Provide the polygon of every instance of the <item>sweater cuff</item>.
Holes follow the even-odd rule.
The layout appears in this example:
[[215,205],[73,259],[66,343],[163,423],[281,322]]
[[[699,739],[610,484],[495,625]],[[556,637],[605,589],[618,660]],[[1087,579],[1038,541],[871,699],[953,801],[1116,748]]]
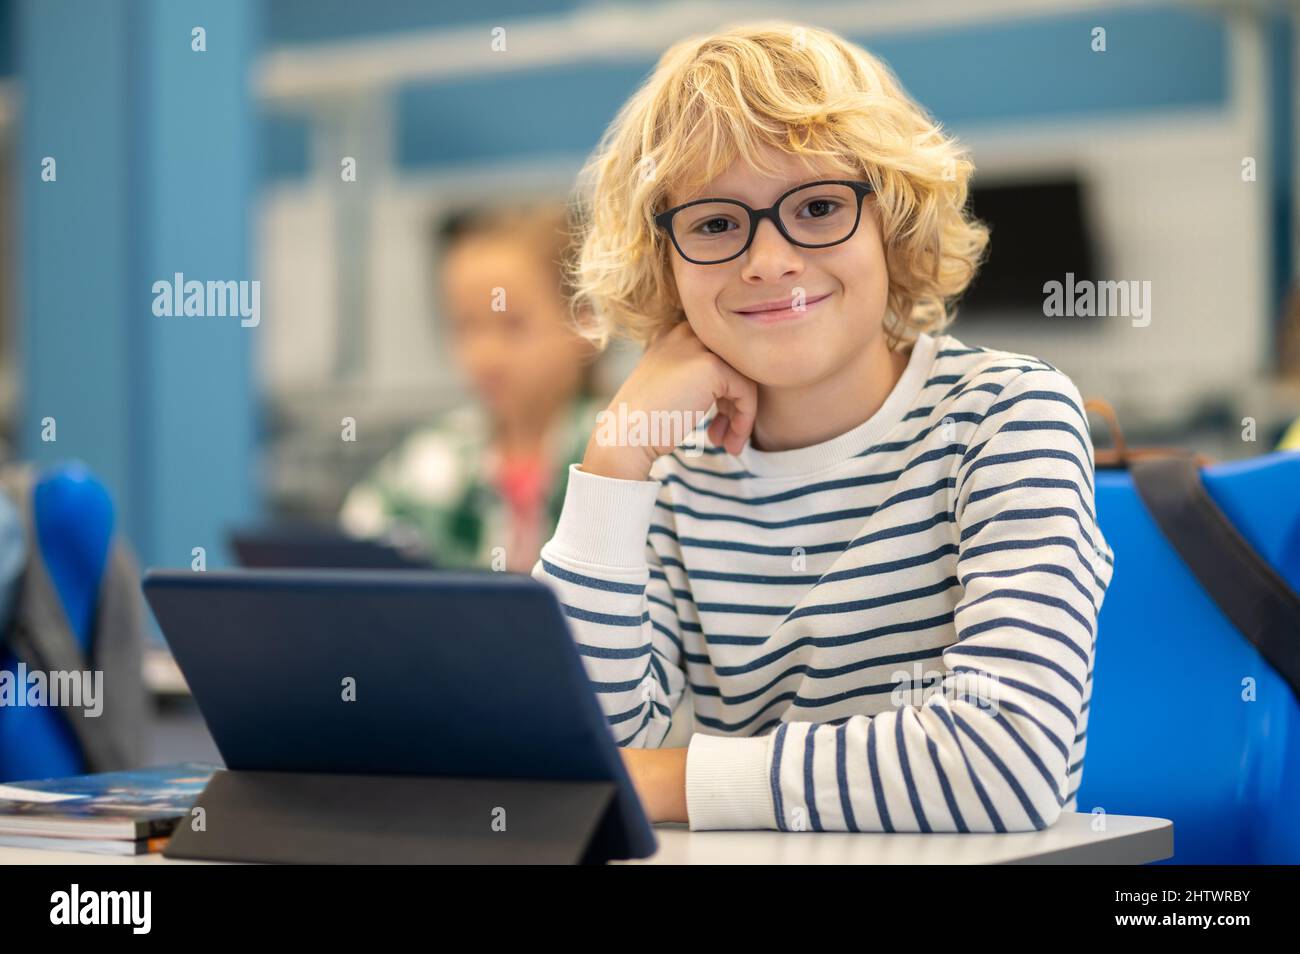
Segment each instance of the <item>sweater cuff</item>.
[[776,829],[775,815],[769,777],[769,757],[772,735],[749,737],[721,737],[697,733],[693,736],[688,749],[686,779],[688,817],[690,830],[735,829]]
[[635,481],[587,473],[574,462],[569,468],[565,499],[555,532],[547,546],[558,555],[579,562],[615,568],[642,569],[646,566],[645,548],[655,502],[662,484],[657,480]]

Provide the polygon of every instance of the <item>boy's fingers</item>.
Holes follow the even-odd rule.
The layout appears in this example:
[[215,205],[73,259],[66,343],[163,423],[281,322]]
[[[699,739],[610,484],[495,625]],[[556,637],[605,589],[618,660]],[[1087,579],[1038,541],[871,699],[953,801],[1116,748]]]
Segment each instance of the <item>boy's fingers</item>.
[[729,425],[729,420],[719,404],[718,410],[714,417],[710,422],[706,432],[711,443],[715,446],[722,446],[722,441]]
[[720,446],[733,456],[738,455],[744,447],[745,437],[737,428],[736,421],[738,412],[733,401],[728,398],[719,398],[717,402],[719,422],[715,434],[713,426],[710,430],[710,438],[716,446]]
[[719,404],[725,400],[727,404],[731,431],[736,434],[741,446],[749,439],[757,411],[757,384],[733,370],[724,376],[725,394],[719,398]]

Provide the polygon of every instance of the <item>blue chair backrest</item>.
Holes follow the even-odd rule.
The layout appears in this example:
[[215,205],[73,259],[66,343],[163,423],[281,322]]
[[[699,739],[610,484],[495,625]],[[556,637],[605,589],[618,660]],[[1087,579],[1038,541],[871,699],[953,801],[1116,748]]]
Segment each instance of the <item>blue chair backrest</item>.
[[[1115,552],[1115,571],[1100,613],[1086,755],[1077,810],[1165,817],[1174,821],[1175,853],[1169,863],[1299,863],[1300,857],[1300,705],[1289,686],[1245,637],[1229,623],[1160,534],[1126,472],[1100,470],[1095,481],[1100,528]],[[1251,544],[1295,590],[1300,591],[1300,452],[1279,452],[1244,461],[1213,465],[1202,470],[1207,492]]]
[[[106,489],[80,464],[70,464],[49,471],[34,485],[32,505],[39,552],[27,555],[29,560],[42,559],[76,640],[89,659],[91,653],[98,593],[109,551],[114,522],[113,507]],[[0,709],[0,781],[59,777],[83,773],[87,766],[65,711],[48,707],[4,707]],[[17,659],[10,653],[0,653],[0,669],[17,672]]]

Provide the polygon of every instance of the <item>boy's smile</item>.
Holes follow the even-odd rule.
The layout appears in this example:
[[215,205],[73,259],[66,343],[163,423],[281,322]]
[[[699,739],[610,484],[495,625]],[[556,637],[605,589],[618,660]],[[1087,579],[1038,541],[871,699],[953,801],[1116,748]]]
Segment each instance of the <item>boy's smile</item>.
[[736,309],[737,313],[743,315],[760,324],[764,324],[796,318],[806,314],[818,304],[829,299],[833,293],[828,293],[809,296],[805,294],[800,308],[796,300],[798,296],[792,295],[759,305]]

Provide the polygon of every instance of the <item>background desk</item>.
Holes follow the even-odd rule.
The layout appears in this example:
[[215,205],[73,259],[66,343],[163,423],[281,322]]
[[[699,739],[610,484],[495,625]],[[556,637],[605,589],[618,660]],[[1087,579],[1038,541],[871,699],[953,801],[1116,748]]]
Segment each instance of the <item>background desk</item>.
[[[723,831],[691,832],[683,825],[656,825],[660,849],[652,858],[630,863],[671,864],[986,864],[1011,863],[1082,864],[1143,864],[1167,858],[1173,855],[1173,824],[1167,819],[1114,815],[1105,816],[1105,831],[1092,831],[1093,815],[1082,813],[1063,813],[1057,823],[1044,831],[995,834],[784,833],[773,831]],[[24,864],[181,864],[156,854],[128,857],[0,847],[0,867]]]

